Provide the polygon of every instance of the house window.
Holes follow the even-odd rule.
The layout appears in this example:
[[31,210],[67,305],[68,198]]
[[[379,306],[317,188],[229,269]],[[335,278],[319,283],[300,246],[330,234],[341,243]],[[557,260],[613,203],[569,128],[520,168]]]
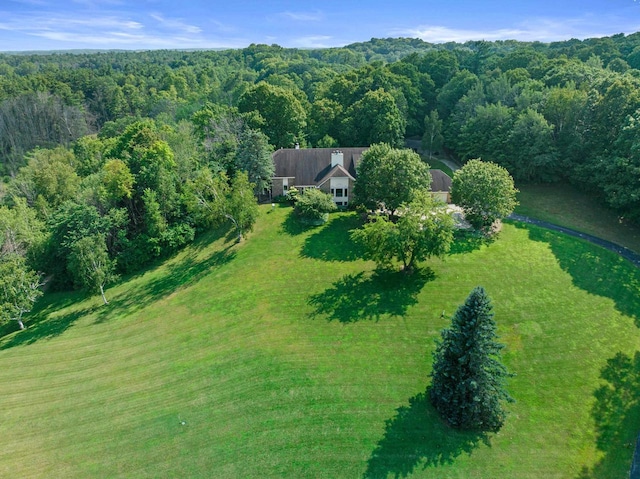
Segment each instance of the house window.
[[338,197],[343,197],[343,189],[339,188],[335,190],[335,196]]
[[344,190],[344,196],[346,197],[348,196],[347,192],[348,190],[346,187]]
[[337,204],[335,205],[340,206],[344,206],[343,202],[339,201],[335,203]]
[[335,189],[332,188],[331,191],[331,195],[334,196],[335,196]]
[[283,190],[286,191],[288,190],[288,185],[286,184],[283,185]]

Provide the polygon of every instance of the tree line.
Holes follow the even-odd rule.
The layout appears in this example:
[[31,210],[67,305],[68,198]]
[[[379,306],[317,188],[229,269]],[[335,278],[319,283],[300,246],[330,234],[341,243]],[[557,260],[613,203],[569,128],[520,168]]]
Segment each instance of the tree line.
[[464,161],[479,157],[506,168],[517,181],[568,181],[595,194],[629,220],[640,220],[639,139],[640,101],[640,34],[552,43],[506,41],[435,45],[413,39],[377,39],[340,48],[313,50],[286,49],[275,45],[252,45],[244,49],[217,51],[161,51],[0,55],[0,255],[17,273],[39,271],[45,275],[24,284],[37,284],[46,276],[57,288],[98,287],[117,274],[135,271],[192,241],[198,233],[217,224],[228,224],[240,239],[255,220],[255,197],[266,191],[273,171],[271,154],[274,148],[367,146],[382,143],[398,148],[406,137],[420,138],[429,152],[444,151]]
[[14,55],[0,54],[0,172],[12,178],[26,162],[26,154],[34,148],[70,147],[79,137],[120,128],[132,119],[150,118],[171,125],[190,120],[206,105],[238,109],[252,129],[262,132],[274,148],[295,146],[328,147],[366,146],[382,142],[398,147],[405,137],[424,138],[427,150],[447,152],[462,160],[480,157],[506,167],[518,182],[569,181],[595,195],[626,218],[639,221],[636,136],[640,104],[640,34],[549,43],[508,41],[432,44],[415,39],[377,39],[340,48],[312,50],[287,49],[274,45],[252,45],[244,49],[217,51],[170,51],[34,54]]

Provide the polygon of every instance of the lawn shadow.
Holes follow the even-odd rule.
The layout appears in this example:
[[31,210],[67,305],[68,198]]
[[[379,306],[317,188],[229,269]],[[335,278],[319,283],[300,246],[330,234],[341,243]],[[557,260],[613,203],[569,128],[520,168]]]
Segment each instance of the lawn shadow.
[[303,233],[308,230],[312,228],[317,228],[314,226],[306,225],[299,221],[295,214],[293,209],[287,215],[284,222],[282,224],[282,231],[287,234],[292,236],[296,236]]
[[[186,250],[169,260],[165,259],[139,273],[126,277],[122,283],[135,285],[111,297],[111,290],[107,290],[108,305],[97,303],[88,308],[73,310],[63,314],[58,313],[75,303],[81,302],[90,297],[86,291],[79,291],[59,293],[46,293],[36,304],[33,311],[24,318],[26,329],[21,332],[15,322],[0,327],[0,349],[7,349],[15,346],[32,344],[42,339],[49,339],[63,334],[81,317],[92,314],[96,317],[95,322],[100,323],[108,320],[116,315],[127,315],[135,312],[181,288],[186,287],[196,282],[212,268],[219,266],[232,260],[236,252],[231,250],[235,241],[223,249],[206,256],[201,255],[203,251],[212,242],[224,237],[228,232],[228,228],[219,228],[198,238]],[[144,275],[160,267],[167,270],[157,279],[148,280],[143,279]]]
[[142,280],[137,285],[109,298],[109,304],[99,309],[97,313],[96,323],[100,323],[109,320],[113,315],[112,309],[119,315],[129,315],[141,310],[147,306],[179,290],[194,284],[211,270],[229,262],[235,257],[236,252],[232,250],[235,240],[223,249],[212,253],[204,258],[200,257],[201,251],[207,244],[191,246],[188,255],[182,255],[178,260],[162,265],[167,271],[157,278],[146,281]]
[[[0,340],[0,350],[23,345],[29,345],[41,340],[53,338],[62,334],[70,328],[80,318],[94,311],[94,308],[75,310],[62,315],[56,313],[76,302],[86,299],[82,292],[66,293],[65,298],[61,300],[59,292],[44,296],[31,313],[25,316],[24,322],[27,329],[19,330],[17,323],[13,321],[9,324],[4,326]],[[74,302],[70,295],[77,300]]]
[[370,274],[362,273],[345,275],[325,291],[311,296],[308,301],[310,305],[315,307],[311,317],[326,316],[329,321],[334,320],[347,323],[363,320],[378,320],[383,315],[398,316],[404,316],[410,306],[414,305],[418,302],[417,297],[425,284],[435,278],[433,271],[427,267],[415,271],[410,276],[400,271],[377,270]]
[[491,244],[495,241],[495,236],[487,236],[481,233],[475,231],[458,229],[454,233],[454,238],[449,251],[449,255],[464,254],[478,250],[483,246],[487,246]]
[[307,238],[305,241],[300,254],[303,257],[317,259],[325,261],[354,261],[363,257],[364,252],[361,247],[354,243],[350,237],[350,231],[360,226],[360,219],[355,215],[347,215],[338,217],[329,221],[326,225],[322,227],[315,233]]
[[538,227],[518,222],[514,223],[516,227],[528,230],[530,239],[548,244],[562,269],[571,275],[574,285],[592,294],[612,299],[617,310],[623,314],[635,319],[636,325],[640,328],[640,269],[615,253],[588,242],[579,240],[561,233],[551,231]]
[[484,433],[458,431],[447,426],[441,419],[429,401],[426,393],[421,393],[409,399],[409,406],[398,407],[395,417],[386,421],[384,437],[378,442],[367,463],[367,468],[363,476],[364,479],[385,479],[390,475],[395,478],[408,477],[419,465],[424,469],[453,463],[457,457],[464,453],[469,454],[482,443],[489,446],[488,436]]
[[592,468],[584,467],[577,479],[596,479],[608,477],[628,477],[636,440],[640,427],[640,353],[636,352],[634,357],[619,353],[609,360],[601,372],[601,378],[607,382],[596,390],[594,394],[596,400],[592,409],[592,415],[595,423],[596,439],[596,447],[605,454]]

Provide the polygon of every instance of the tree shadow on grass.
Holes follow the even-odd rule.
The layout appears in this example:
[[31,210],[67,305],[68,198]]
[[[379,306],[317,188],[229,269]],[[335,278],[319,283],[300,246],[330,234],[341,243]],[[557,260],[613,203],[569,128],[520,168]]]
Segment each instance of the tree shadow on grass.
[[314,307],[313,317],[320,316],[326,316],[329,321],[334,320],[347,323],[363,320],[378,320],[383,315],[398,316],[404,316],[410,306],[414,305],[418,302],[417,297],[425,284],[435,278],[433,271],[427,267],[415,271],[411,276],[399,271],[377,270],[370,274],[361,273],[346,275],[322,293],[312,295],[307,302]]
[[452,429],[443,422],[429,401],[426,393],[421,393],[409,399],[409,406],[398,407],[395,417],[386,421],[385,433],[368,460],[366,472],[362,476],[366,479],[385,479],[390,475],[396,478],[408,477],[419,465],[424,469],[453,463],[457,457],[464,453],[469,454],[481,443],[489,445],[488,436],[480,432],[465,432]]
[[128,289],[109,299],[109,305],[100,308],[97,313],[96,323],[100,323],[111,319],[115,314],[119,316],[132,314],[165,297],[179,290],[194,284],[213,269],[229,262],[235,257],[236,252],[231,250],[234,245],[228,245],[222,250],[214,252],[206,258],[199,257],[199,253],[202,248],[193,247],[187,256],[181,256],[179,260],[162,266],[167,270],[160,277],[147,281],[141,280],[138,285]]
[[478,250],[483,246],[487,246],[493,243],[495,240],[495,236],[487,236],[478,232],[470,230],[456,230],[454,233],[454,238],[449,251],[449,255],[464,254]]
[[315,233],[306,239],[301,251],[301,256],[307,258],[312,258],[327,261],[354,261],[363,257],[363,252],[362,248],[353,242],[350,237],[350,231],[360,226],[360,219],[355,215],[350,215],[346,216],[341,216],[331,220],[328,224],[321,228]]
[[70,328],[80,318],[92,312],[94,308],[75,310],[62,315],[56,312],[69,306],[74,302],[70,297],[75,298],[77,302],[85,298],[81,293],[65,293],[65,300],[60,300],[60,294],[45,296],[31,314],[25,317],[26,330],[19,330],[18,325],[13,321],[4,327],[0,341],[0,350],[23,345],[29,345],[41,340],[53,338],[62,334]]
[[284,222],[282,224],[282,231],[287,234],[291,236],[296,236],[303,233],[308,230],[312,228],[317,228],[317,226],[306,225],[299,221],[295,214],[293,209],[287,215]]
[[595,479],[613,477],[628,477],[636,439],[640,428],[640,353],[636,352],[633,358],[621,353],[608,360],[601,372],[601,378],[607,382],[594,392],[596,400],[591,411],[595,422],[597,448],[605,454],[592,468],[584,467],[578,477],[580,479]]
[[636,325],[640,328],[640,269],[615,253],[587,242],[576,239],[566,235],[523,223],[515,223],[516,227],[528,230],[529,236],[532,240],[543,242],[548,244],[562,269],[571,275],[573,283],[578,287],[592,294],[612,299],[618,311],[625,315],[634,318]]
[[145,271],[131,276],[124,281],[133,286],[112,297],[107,290],[108,305],[97,304],[88,308],[75,310],[62,314],[58,313],[74,304],[87,299],[88,293],[81,291],[58,293],[48,293],[36,304],[34,309],[25,319],[26,330],[20,331],[14,321],[0,328],[0,349],[7,349],[15,346],[32,344],[42,339],[49,339],[63,334],[80,318],[90,314],[94,314],[96,323],[104,322],[115,316],[129,315],[174,292],[195,283],[212,269],[230,261],[235,257],[235,251],[231,251],[233,244],[229,244],[223,249],[203,257],[202,252],[211,242],[221,238],[227,233],[228,228],[220,228],[200,237],[178,257],[148,268],[146,274],[161,266],[165,271],[161,277],[151,280],[144,280]]

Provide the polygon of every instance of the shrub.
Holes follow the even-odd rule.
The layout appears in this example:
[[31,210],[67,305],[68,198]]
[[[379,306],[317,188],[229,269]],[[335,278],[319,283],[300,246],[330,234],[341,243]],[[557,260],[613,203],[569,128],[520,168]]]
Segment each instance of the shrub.
[[309,224],[321,224],[327,221],[329,213],[338,209],[333,201],[331,196],[316,188],[307,190],[304,194],[299,197],[295,205],[295,213],[302,222]]

